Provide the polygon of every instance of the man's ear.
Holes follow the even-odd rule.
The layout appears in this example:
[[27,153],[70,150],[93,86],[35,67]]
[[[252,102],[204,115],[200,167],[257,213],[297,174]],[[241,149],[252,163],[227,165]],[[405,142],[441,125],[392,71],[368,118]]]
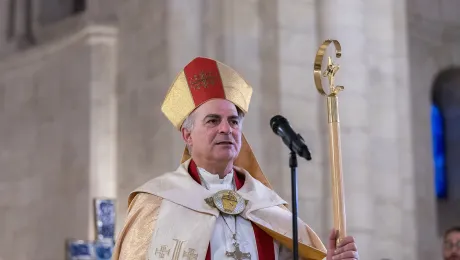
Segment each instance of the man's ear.
[[181,129],[182,137],[186,145],[190,146],[192,144],[191,131],[187,130],[189,129],[183,128]]

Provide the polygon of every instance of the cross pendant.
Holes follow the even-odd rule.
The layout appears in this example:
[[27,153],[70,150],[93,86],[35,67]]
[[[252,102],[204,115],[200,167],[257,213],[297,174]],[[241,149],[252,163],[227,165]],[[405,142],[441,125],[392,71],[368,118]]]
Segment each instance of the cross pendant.
[[239,245],[240,244],[235,241],[233,244],[235,248],[236,249],[232,252],[226,251],[226,256],[231,257],[236,260],[252,259],[251,258],[251,254],[249,253],[244,253],[240,251]]

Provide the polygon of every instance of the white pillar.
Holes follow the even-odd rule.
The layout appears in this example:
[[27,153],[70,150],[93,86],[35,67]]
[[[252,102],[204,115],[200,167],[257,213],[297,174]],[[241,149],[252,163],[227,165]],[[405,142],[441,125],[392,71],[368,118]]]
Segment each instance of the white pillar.
[[402,189],[401,174],[399,166],[400,158],[399,148],[401,143],[398,125],[401,123],[398,114],[403,111],[399,111],[397,96],[400,90],[408,86],[396,84],[395,71],[396,67],[395,54],[396,42],[394,5],[396,1],[382,0],[365,2],[366,11],[365,16],[365,28],[367,39],[366,47],[363,51],[362,56],[366,57],[367,71],[369,76],[367,81],[369,105],[373,114],[369,115],[371,142],[370,173],[373,181],[370,185],[374,193],[374,221],[379,224],[375,229],[373,239],[379,243],[374,243],[373,250],[373,258],[403,259],[401,254],[402,214]]
[[[394,1],[393,9],[394,15],[394,22],[393,27],[395,31],[394,39],[394,44],[395,48],[394,53],[395,60],[394,66],[395,79],[394,84],[396,88],[399,88],[398,93],[395,97],[397,101],[399,142],[399,150],[398,148],[399,159],[400,187],[401,191],[402,203],[401,246],[401,252],[400,259],[415,260],[419,259],[417,253],[417,233],[419,232],[417,226],[417,218],[415,194],[415,183],[413,162],[412,127],[411,99],[412,95],[410,87],[409,74],[409,64],[408,47],[409,45],[407,37],[408,31],[407,18],[406,1]],[[434,255],[430,257],[426,259],[433,259],[437,257]],[[423,233],[426,230],[419,230]]]
[[[166,48],[168,53],[167,57],[168,75],[169,80],[168,85],[172,83],[178,73],[195,57],[202,55],[203,33],[202,28],[203,4],[203,0],[191,0],[187,1],[179,0],[167,0],[167,44]],[[169,157],[171,170],[176,168],[179,164],[185,146],[179,131],[172,131],[173,127],[168,123],[161,127],[167,130],[158,132],[164,134],[168,132],[172,135],[170,140],[163,145],[172,146],[172,153]],[[166,88],[162,93],[166,94]],[[164,140],[165,136],[159,136]],[[169,85],[164,87],[169,87]]]
[[90,120],[89,124],[90,144],[89,159],[90,163],[89,178],[89,216],[88,239],[95,239],[94,206],[93,199],[102,197],[103,198],[116,199],[117,193],[117,107],[116,99],[117,51],[117,37],[116,30],[110,27],[103,27],[95,26],[87,28],[89,35],[86,43],[91,47],[90,66],[91,76],[89,85],[90,103]]
[[261,133],[260,125],[267,119],[261,117],[261,111],[267,106],[262,99],[263,86],[260,85],[260,77],[261,73],[260,68],[259,38],[260,32],[259,5],[259,1],[233,0],[231,1],[222,1],[223,15],[223,22],[222,26],[223,40],[223,45],[225,46],[223,62],[235,69],[253,88],[253,93],[249,109],[249,113],[247,114],[244,122],[243,131],[257,158],[263,170],[267,170],[264,166],[262,151],[267,148],[262,146]]
[[[370,137],[370,129],[369,125],[372,120],[372,115],[368,101],[371,91],[367,78],[368,70],[366,66],[367,58],[365,51],[366,47],[366,32],[364,27],[365,19],[365,1],[355,0],[343,1],[323,0],[317,1],[319,9],[319,45],[326,39],[336,39],[342,44],[342,57],[336,61],[341,67],[337,75],[336,84],[342,85],[346,88],[339,96],[339,105],[342,145],[343,169],[345,192],[345,204],[348,234],[356,238],[360,252],[360,257],[364,259],[375,259],[374,253],[373,233],[375,225],[373,218],[373,207],[372,174],[370,166],[371,154]],[[332,224],[332,210],[329,206],[329,214]],[[331,192],[329,185],[327,193],[330,197]],[[329,168],[324,174],[329,174]]]
[[[324,145],[327,137],[324,131],[327,121],[327,115],[324,109],[325,101],[315,88],[313,76],[313,65],[317,48],[319,47],[316,32],[316,10],[314,1],[293,0],[293,1],[278,0],[278,25],[279,31],[276,40],[279,44],[278,52],[279,58],[279,93],[280,113],[287,118],[294,130],[302,135],[312,154],[312,160],[307,162],[304,158],[298,157],[298,195],[299,201],[298,205],[299,217],[309,224],[326,243],[327,239],[327,230],[324,226],[332,227],[324,221],[324,209],[325,199],[323,195],[325,188],[323,184],[326,172],[323,170],[328,159],[325,155],[328,149]],[[283,178],[282,196],[291,204],[291,177],[289,167],[289,150],[283,143],[279,163],[282,167],[280,171]]]

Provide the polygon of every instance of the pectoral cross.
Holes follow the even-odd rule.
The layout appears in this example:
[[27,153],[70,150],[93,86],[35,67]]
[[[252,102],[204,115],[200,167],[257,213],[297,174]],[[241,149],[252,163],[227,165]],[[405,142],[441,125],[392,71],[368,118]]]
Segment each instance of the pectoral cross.
[[226,256],[231,257],[236,260],[251,259],[251,254],[249,253],[245,253],[241,252],[239,247],[239,243],[235,242],[233,244],[235,248],[235,251],[231,252],[226,251]]

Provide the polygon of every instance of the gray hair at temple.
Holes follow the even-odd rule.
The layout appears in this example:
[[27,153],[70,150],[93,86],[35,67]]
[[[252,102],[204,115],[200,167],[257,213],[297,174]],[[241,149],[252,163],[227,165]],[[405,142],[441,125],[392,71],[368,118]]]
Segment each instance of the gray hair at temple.
[[[191,132],[193,129],[195,121],[195,111],[193,111],[184,121],[181,127],[181,132],[184,128],[185,129]],[[235,106],[237,110],[238,116],[241,124],[243,123],[244,115],[243,111],[236,106]],[[190,153],[191,153],[191,149],[187,144],[187,148],[189,152]]]

